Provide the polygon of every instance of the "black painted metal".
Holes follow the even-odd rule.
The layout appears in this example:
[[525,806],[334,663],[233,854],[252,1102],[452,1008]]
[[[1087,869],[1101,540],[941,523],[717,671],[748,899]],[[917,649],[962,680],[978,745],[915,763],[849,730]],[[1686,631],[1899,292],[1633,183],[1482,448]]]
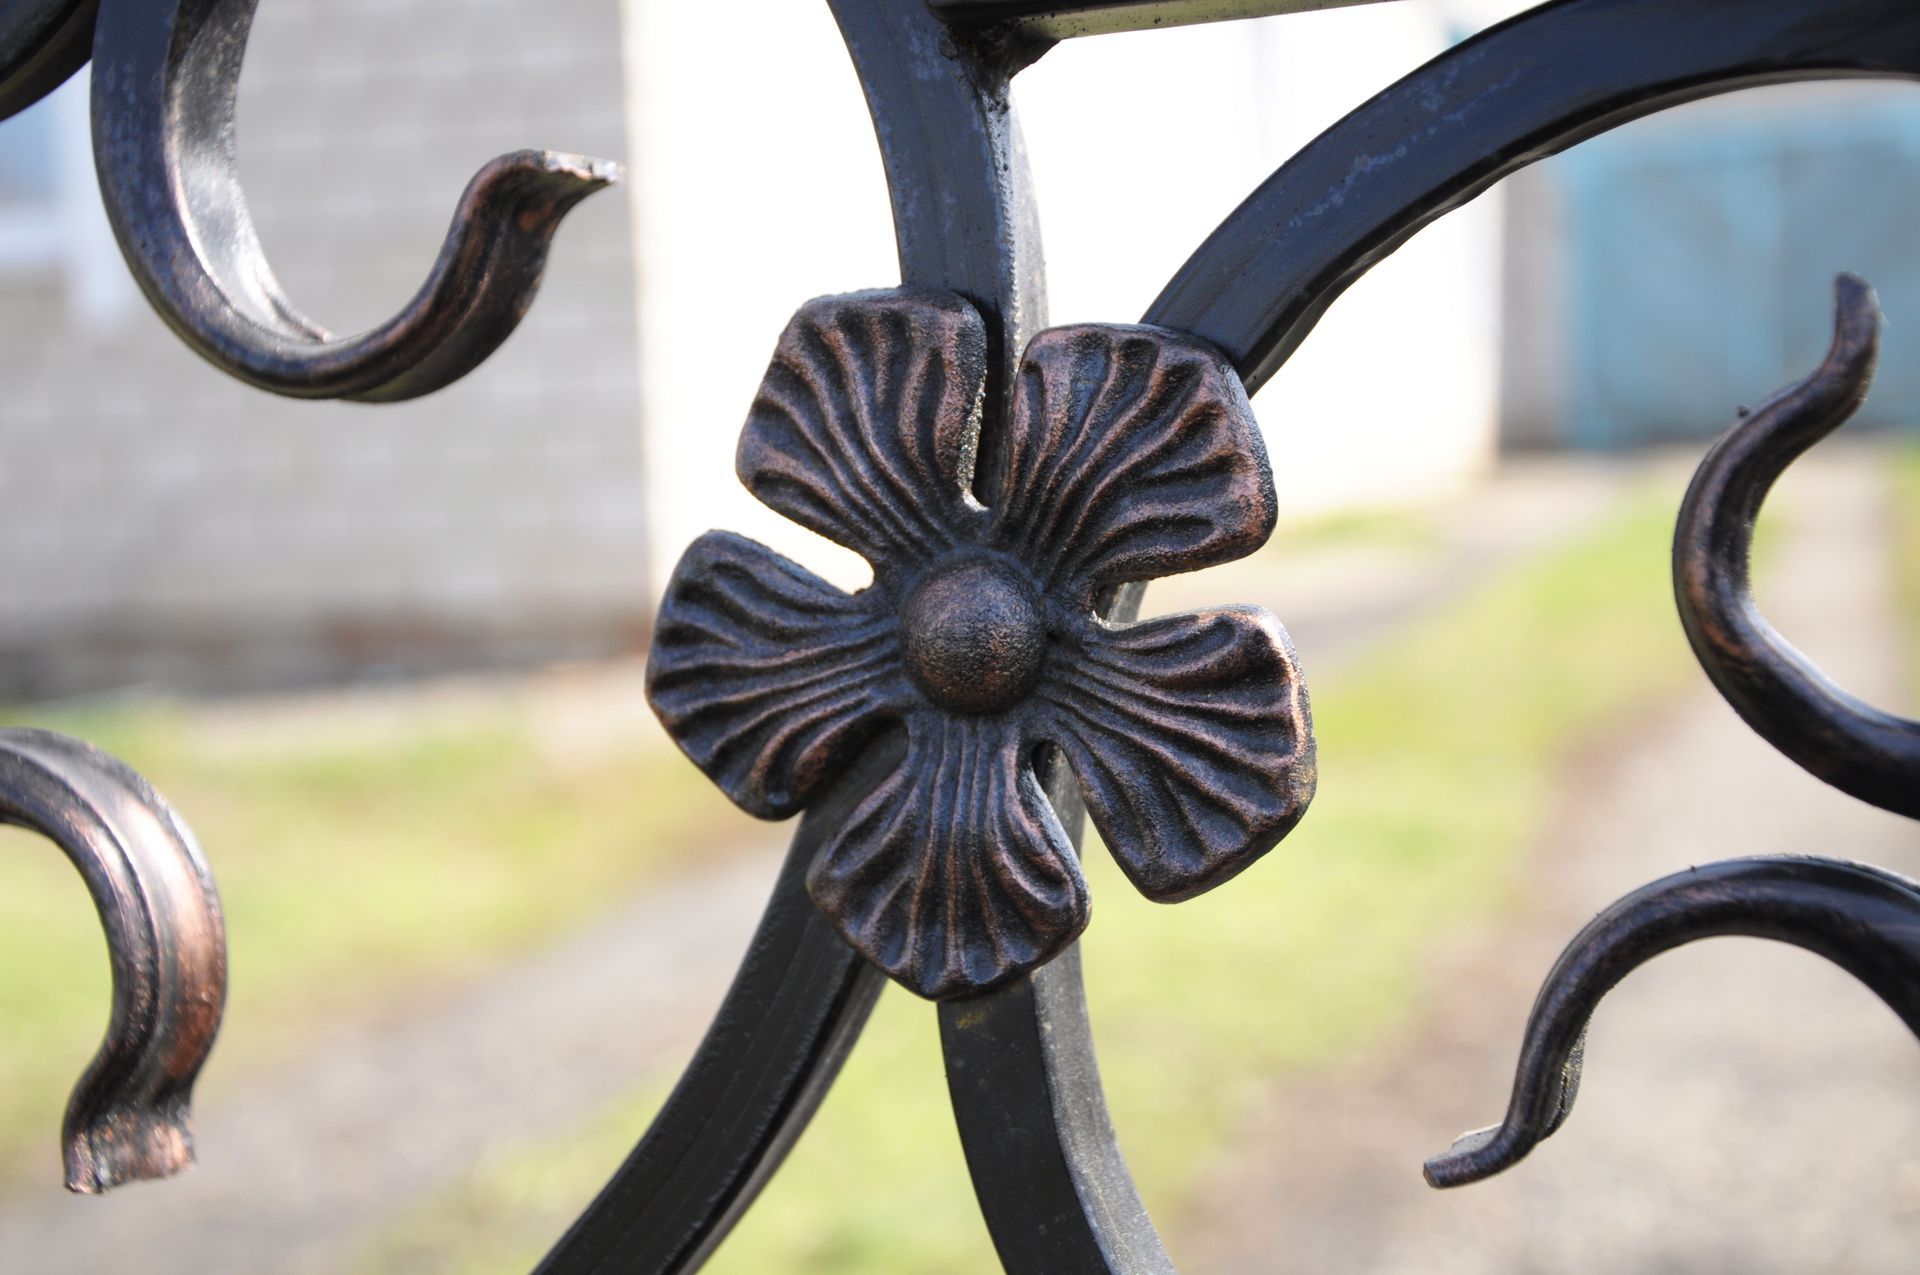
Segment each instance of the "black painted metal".
[[950,1093],[983,1213],[1005,1268],[1018,1271],[1170,1274],[1174,1269],[1121,1157],[1105,1102],[1085,1002],[1078,947],[1037,971],[984,996],[943,1003],[938,1011]]
[[[1038,220],[1024,153],[1014,128],[1009,96],[1011,76],[1039,48],[1024,45],[960,46],[938,20],[918,4],[879,0],[828,0],[857,71],[872,117],[890,192],[902,284],[959,293],[980,313],[988,333],[986,399],[1005,408],[1011,370],[1026,343],[1046,324],[1046,297]],[[990,449],[979,456],[976,490],[989,490],[997,469]]]
[[257,0],[102,0],[94,51],[93,104],[95,157],[108,216],[133,274],[158,313],[188,345],[226,373],[265,390],[294,397],[394,401],[432,393],[476,368],[510,335],[533,301],[554,231],[572,206],[619,177],[613,163],[544,151],[515,151],[483,166],[463,194],[441,253],[421,291],[394,319],[361,335],[339,338],[297,311],[278,284],[253,227],[236,167],[234,113],[239,73]]
[[886,979],[850,950],[805,893],[805,875],[823,841],[900,754],[898,738],[879,741],[803,819],[735,981],[687,1070],[634,1151],[592,1205],[538,1268],[540,1275],[672,1272],[694,1270],[725,1237],[806,1126],[859,1034]]
[[[1174,1270],[1127,1170],[1104,1099],[1077,946],[1037,972],[986,996],[941,1005],[940,1025],[949,1089],[977,1196],[1003,1266],[1011,1272],[1087,1272],[1091,1275],[1157,1275]],[[1070,772],[1056,764],[1048,788],[1049,799],[1076,835],[1084,820]],[[1138,615],[1145,588],[1137,584],[1117,591],[1105,608],[1110,621],[1124,624]]]
[[[1022,45],[957,45],[927,9],[885,0],[831,0],[873,116],[892,199],[903,283],[960,292],[981,311],[989,336],[986,396],[990,418],[1006,420],[1011,390],[1009,373],[1021,348],[1047,322],[1039,227],[1008,96],[1010,76],[1039,50]],[[1001,1141],[996,1122],[956,1096],[956,1116],[978,1197],[1004,1264],[1011,1271],[1073,1272],[1073,1266],[1051,1266],[1050,1240],[1021,1227],[1026,1210],[1033,1205],[1098,1237],[1110,1220],[1092,1211],[1075,1183],[1125,1170],[1117,1146],[1091,1137],[1066,1138],[1048,1122],[1031,1141]],[[1086,1010],[1016,996],[1002,1009],[1000,1029],[1032,1043],[1045,1037],[1055,1013],[1084,1019]],[[1079,847],[1084,821],[1064,765],[1056,755],[1043,765],[1042,778],[1070,842]],[[950,1081],[998,1064],[985,1037],[943,1033]],[[1001,1100],[1036,1113],[1055,1110],[1045,1065],[1025,1067]],[[976,492],[991,492],[998,483],[1003,460],[988,437],[977,461]],[[1129,588],[1112,604],[1116,620],[1137,613],[1138,592]],[[1067,1001],[1079,1000],[1078,980],[1054,985]],[[1083,1089],[1079,1101],[1105,1107],[1097,1086]],[[997,1184],[1021,1182],[1026,1198],[1012,1199]],[[977,1046],[988,1058],[970,1057]]]
[[1453,48],[1346,116],[1281,167],[1207,239],[1151,305],[1144,321],[1198,334],[1228,353],[1252,392],[1268,380],[1341,292],[1425,225],[1521,167],[1623,123],[1702,96],[1771,83],[1847,76],[1920,77],[1920,6],[1897,0],[1561,0],[1538,7]]
[[79,70],[90,57],[98,0],[0,0],[0,120],[6,119],[40,100]]
[[1834,684],[1766,622],[1753,598],[1749,563],[1755,524],[1770,488],[1793,461],[1852,417],[1868,394],[1878,353],[1881,317],[1871,286],[1857,276],[1843,275],[1837,285],[1835,337],[1827,358],[1811,376],[1771,397],[1729,429],[1702,460],[1683,502],[1672,552],[1676,601],[1692,648],[1715,685],[1754,731],[1815,776],[1861,800],[1912,818],[1920,818],[1920,724],[1866,704]]
[[[1361,107],[1276,172],[1191,258],[1148,311],[1148,323],[1200,337],[1226,353],[1251,391],[1269,378],[1342,290],[1421,227],[1522,165],[1633,118],[1700,96],[1758,84],[1836,76],[1920,77],[1920,7],[1903,0],[1557,0],[1457,47]],[[531,302],[553,230],[568,208],[614,176],[610,165],[538,151],[503,156],[473,180],[427,286],[394,321],[339,340],[293,310],[266,266],[232,163],[233,94],[256,0],[100,0],[97,22],[91,0],[0,0],[0,118],[40,97],[81,64],[92,29],[96,158],[109,215],[141,287],[181,338],[229,374],[279,394],[381,401],[428,393],[466,374],[506,338]],[[743,967],[694,1061],[627,1163],[540,1268],[550,1274],[690,1271],[713,1251],[794,1142],[852,1046],[883,981],[808,900],[804,883],[821,850],[904,753],[897,731],[831,760],[821,793],[800,826]],[[1008,96],[1011,77],[1061,37],[1318,8],[1337,0],[829,0],[866,93],[890,183],[903,284],[964,296],[986,326],[984,419],[1009,420],[1017,355],[1046,323],[1039,236]],[[138,779],[69,742],[0,731],[0,816],[51,832],[89,875],[116,960],[116,1022],[75,1111],[112,1110],[135,1153],[70,1139],[82,1188],[178,1165],[187,1087],[216,1025],[224,970],[217,901],[191,841]],[[1055,962],[939,1008],[950,1090],[975,1189],[1004,1266],[1022,1272],[1164,1272],[1172,1269],[1122,1162],[1101,1092],[1075,950]],[[1917,814],[1913,726],[1844,697],[1766,628],[1746,591],[1746,543],[1767,487],[1792,458],[1845,418],[1870,375],[1875,323],[1864,285],[1845,283],[1835,354],[1817,376],[1774,399],[1729,435],[1703,465],[1676,539],[1676,587],[1690,636],[1714,681],[1759,731],[1816,774],[1887,808]],[[1654,884],[1604,913],[1563,956],[1537,1004],[1506,1125],[1430,1164],[1436,1184],[1463,1182],[1508,1166],[1557,1126],[1573,1100],[1583,1024],[1609,986],[1653,953],[1710,933],[1759,933],[1820,951],[1868,983],[1920,1032],[1920,887],[1875,869],[1821,859],[1726,863]],[[1044,749],[1038,767],[1066,835],[1077,848],[1083,817],[1071,774]],[[999,491],[1011,462],[1000,428],[983,433],[975,493]],[[1136,616],[1142,585],[1129,584],[1095,599],[1114,624]],[[152,1044],[171,1031],[180,1045],[156,1072]]]
[[41,730],[0,729],[0,822],[30,829],[56,842],[78,869],[92,897],[107,938],[113,981],[112,1011],[104,1042],[73,1091],[62,1130],[67,1188],[77,1193],[97,1194],[129,1181],[170,1176],[192,1163],[191,1090],[217,1033],[227,991],[224,921],[211,875],[190,832],[153,788],[118,760],[80,741]]
[[[1703,938],[1734,935],[1771,939],[1799,946],[1829,959],[1877,993],[1914,1033],[1920,1036],[1920,884],[1877,868],[1832,859],[1783,857],[1740,859],[1692,869],[1649,884],[1606,909],[1573,940],[1546,979],[1529,1019],[1510,1105],[1502,1125],[1462,1136],[1449,1151],[1426,1162],[1426,1177],[1436,1187],[1451,1187],[1480,1180],[1512,1166],[1563,1123],[1572,1107],[1580,1079],[1587,1024],[1600,1000],[1629,973],[1663,952]],[[1648,1142],[1658,1145],[1659,1131],[1648,1130]]]

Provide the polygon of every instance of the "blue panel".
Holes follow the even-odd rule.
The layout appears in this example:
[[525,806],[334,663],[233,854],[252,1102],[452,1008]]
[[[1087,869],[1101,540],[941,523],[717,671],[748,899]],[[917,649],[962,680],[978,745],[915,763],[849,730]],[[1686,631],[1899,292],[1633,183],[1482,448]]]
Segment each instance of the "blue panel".
[[1573,445],[1594,450],[1713,435],[1733,418],[1735,410],[1806,374],[1822,354],[1830,330],[1832,278],[1840,270],[1858,271],[1877,285],[1890,318],[1889,349],[1864,421],[1910,424],[1920,419],[1920,359],[1896,357],[1899,332],[1920,326],[1920,255],[1912,252],[1910,210],[1920,205],[1920,99],[1793,112],[1715,113],[1691,122],[1664,120],[1597,139],[1552,162],[1568,199],[1568,431]]

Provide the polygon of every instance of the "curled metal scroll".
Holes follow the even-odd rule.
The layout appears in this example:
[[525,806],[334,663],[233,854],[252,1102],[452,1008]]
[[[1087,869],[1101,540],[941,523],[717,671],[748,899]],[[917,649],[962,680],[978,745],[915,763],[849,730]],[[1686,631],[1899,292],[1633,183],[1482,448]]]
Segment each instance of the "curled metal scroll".
[[1605,910],[1575,938],[1549,973],[1529,1018],[1508,1110],[1500,1126],[1468,1134],[1424,1166],[1428,1182],[1440,1188],[1476,1182],[1510,1168],[1561,1126],[1571,1109],[1580,1080],[1586,1026],[1600,1000],[1629,973],[1661,953],[1705,937],[1735,935],[1774,939],[1812,951],[1839,965],[1879,995],[1915,1034],[1920,1036],[1920,884],[1874,867],[1820,857],[1741,858],[1679,873],[1648,885]]
[[1853,416],[1867,395],[1877,359],[1881,315],[1871,286],[1855,275],[1838,279],[1835,336],[1828,356],[1813,374],[1762,403],[1717,441],[1696,472],[1682,507],[1672,553],[1676,600],[1691,646],[1716,687],[1754,731],[1806,770],[1852,796],[1900,814],[1920,819],[1920,723],[1885,713],[1841,690],[1778,634],[1761,615],[1751,592],[1750,552],[1755,522],[1771,486],[1794,460]]
[[493,160],[472,179],[456,210],[445,245],[424,286],[395,318],[358,336],[337,337],[293,308],[266,261],[237,174],[234,135],[235,96],[256,0],[102,0],[94,50],[93,115],[95,155],[108,216],[133,273],[154,307],[183,340],[223,371],[260,388],[292,397],[395,401],[432,393],[472,371],[510,335],[532,303],[556,227],[578,201],[618,179],[619,168],[610,162],[545,151],[518,151]]
[[0,0],[0,121],[13,116],[45,97],[84,65],[90,55],[99,0]]
[[224,1007],[227,971],[223,917],[211,875],[189,831],[157,793],[124,764],[87,744],[43,730],[0,729],[0,822],[25,827],[56,841],[84,877],[107,935],[113,982],[112,1012],[106,1038],[72,1094],[63,1128],[66,1186],[77,1193],[96,1194],[130,1181],[171,1176],[194,1160],[189,1114],[192,1086],[213,1044]]

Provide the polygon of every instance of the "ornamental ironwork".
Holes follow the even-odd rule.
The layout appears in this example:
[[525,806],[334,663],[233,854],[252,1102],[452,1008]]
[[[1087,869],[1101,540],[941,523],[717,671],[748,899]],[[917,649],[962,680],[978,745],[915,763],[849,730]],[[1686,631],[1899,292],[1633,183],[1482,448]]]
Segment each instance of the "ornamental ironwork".
[[670,734],[735,802],[764,818],[800,810],[886,721],[907,734],[903,759],[854,809],[809,868],[808,890],[854,949],[919,995],[940,1000],[994,988],[1056,956],[1088,923],[1090,903],[1072,845],[1035,772],[1042,746],[1065,755],[1091,818],[1128,878],[1149,898],[1175,902],[1216,886],[1249,865],[1297,824],[1313,793],[1314,753],[1305,691],[1286,632],[1261,608],[1225,608],[1115,626],[1099,617],[1096,601],[1125,583],[1239,558],[1265,542],[1275,522],[1275,496],[1260,436],[1238,378],[1220,354],[1174,332],[1093,325],[1040,332],[1025,349],[991,473],[976,474],[986,359],[985,324],[962,298],[932,293],[881,292],[818,300],[801,309],[781,339],[739,444],[740,480],[769,506],[865,557],[874,583],[850,596],[755,542],[717,531],[696,541],[672,576],[659,612],[648,675],[648,692]]
[[[1664,107],[1758,84],[1849,76],[1920,78],[1920,9],[1906,0],[1554,0],[1458,45],[1364,104],[1279,168],[1196,250],[1135,327],[1045,328],[1043,276],[1007,89],[1058,39],[1326,6],[1320,0],[829,0],[869,102],[892,194],[903,287],[809,303],[783,336],[740,443],[740,477],[767,505],[863,554],[875,582],[847,595],[750,541],[718,531],[695,543],[667,590],[648,679],[651,699],[681,746],[738,804],[768,818],[805,812],[736,979],[683,1079],[626,1163],[539,1268],[550,1275],[695,1269],[743,1214],[831,1085],[888,975],[936,1000],[953,1106],[984,1218],[1009,1271],[1166,1272],[1172,1268],[1113,1142],[1088,1029],[1076,947],[1089,907],[1076,859],[1084,805],[1132,881],[1151,898],[1180,899],[1225,881],[1284,836],[1311,799],[1316,772],[1304,686],[1282,629],[1262,611],[1232,608],[1136,622],[1145,580],[1248,553],[1273,525],[1273,489],[1247,403],[1348,285],[1433,219],[1532,161]],[[272,279],[232,164],[235,87],[256,0],[0,0],[0,118],[31,104],[92,58],[95,151],[106,209],[133,274],[164,321],[220,370],[276,394],[386,401],[433,392],[484,361],[528,311],[553,233],[570,206],[617,175],[611,164],[545,152],[511,153],[482,169],[459,204],[443,253],[413,303],[368,334],[338,338],[302,317]],[[86,1192],[180,1169],[191,1157],[187,1099],[224,1007],[226,942],[211,876],[183,823],[127,768],[82,744],[40,732],[0,731],[0,819],[45,833],[77,863],[93,894],[113,952],[114,1006],[106,1043],[78,1087],[67,1120],[68,1186]],[[1868,390],[1881,324],[1870,287],[1843,276],[1833,352],[1816,372],[1737,421],[1701,464],[1680,515],[1673,560],[1685,632],[1714,684],[1759,734],[1818,777],[1872,804],[1920,818],[1920,728],[1837,689],[1768,627],[1750,591],[1747,551],[1766,491],[1795,458],[1844,421]],[[1590,1012],[1615,983],[1658,951],[1718,933],[1769,936],[1826,956],[1867,984],[1920,1034],[1920,884],[1841,859],[1737,858],[1651,884],[1600,914],[1548,974],[1524,1038],[1507,1118],[1428,1162],[1429,1181],[1451,1187],[1510,1167],[1571,1112]]]

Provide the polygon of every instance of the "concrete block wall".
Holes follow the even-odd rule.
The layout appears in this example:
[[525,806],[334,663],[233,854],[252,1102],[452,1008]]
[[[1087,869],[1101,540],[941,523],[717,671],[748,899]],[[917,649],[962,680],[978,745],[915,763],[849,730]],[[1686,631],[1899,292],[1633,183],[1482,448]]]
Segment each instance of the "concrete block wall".
[[[70,319],[70,279],[58,272],[0,276],[0,694],[58,693],[132,683],[232,687],[633,649],[649,608],[629,194],[619,187],[591,198],[561,227],[544,287],[525,324],[486,366],[451,388],[414,403],[374,406],[286,401],[229,381],[180,345],[137,297],[117,324]],[[262,240],[294,304],[337,332],[359,331],[398,310],[426,277],[461,189],[477,167],[500,152],[534,145],[626,160],[620,6],[601,0],[278,0],[260,8],[243,78],[238,119],[242,171]]]

